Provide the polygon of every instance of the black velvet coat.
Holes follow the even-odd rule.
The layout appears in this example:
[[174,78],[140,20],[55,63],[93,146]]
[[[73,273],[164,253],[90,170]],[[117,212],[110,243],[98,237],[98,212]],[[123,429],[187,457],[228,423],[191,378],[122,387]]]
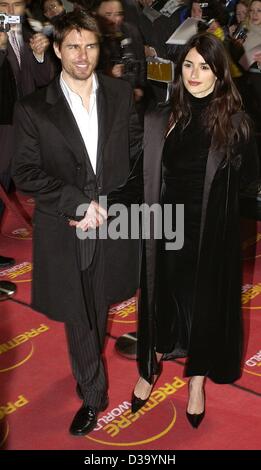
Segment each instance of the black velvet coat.
[[[258,173],[256,148],[254,140],[250,139],[248,145],[236,146],[232,148],[221,148],[215,151],[212,142],[208,156],[204,186],[200,232],[200,240],[197,266],[196,283],[187,375],[189,375],[189,362],[200,364],[200,357],[208,358],[208,376],[217,383],[229,383],[240,377],[240,370],[242,351],[241,286],[240,234],[239,227],[239,188],[241,181],[245,184],[257,178]],[[140,373],[149,383],[155,370],[154,327],[155,297],[158,273],[157,264],[157,241],[152,237],[145,242],[143,254],[138,336],[138,357]],[[161,161],[166,129],[171,109],[165,106],[147,116],[145,125],[144,168],[144,184],[145,202],[149,205],[160,202],[161,177]],[[234,127],[238,125],[243,114],[233,115]]]

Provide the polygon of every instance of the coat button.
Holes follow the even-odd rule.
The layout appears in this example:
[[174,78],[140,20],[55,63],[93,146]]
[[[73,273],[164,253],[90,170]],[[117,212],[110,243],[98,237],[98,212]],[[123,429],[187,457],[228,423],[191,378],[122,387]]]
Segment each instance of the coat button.
[[76,166],[77,171],[80,171],[81,169],[81,165],[77,165],[79,166]]

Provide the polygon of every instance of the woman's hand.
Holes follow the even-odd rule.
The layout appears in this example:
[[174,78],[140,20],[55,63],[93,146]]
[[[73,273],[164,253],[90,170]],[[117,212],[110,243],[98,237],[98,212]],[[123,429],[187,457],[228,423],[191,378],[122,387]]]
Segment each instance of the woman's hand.
[[256,52],[253,57],[253,59],[257,62],[258,68],[261,68],[261,50],[257,52]]

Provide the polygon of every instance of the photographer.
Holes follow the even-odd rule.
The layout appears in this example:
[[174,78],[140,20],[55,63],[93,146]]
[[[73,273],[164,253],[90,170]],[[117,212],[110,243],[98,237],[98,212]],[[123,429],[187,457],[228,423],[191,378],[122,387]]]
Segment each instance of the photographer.
[[[116,78],[120,78],[129,82],[133,88],[136,104],[140,103],[143,96],[146,79],[146,66],[143,41],[138,29],[134,25],[124,22],[124,14],[122,5],[119,0],[101,0],[97,7],[95,12],[103,37],[103,41],[101,45],[101,54],[99,64],[99,68],[106,74]],[[136,110],[141,111],[139,104]]]
[[[195,18],[198,22],[197,26],[198,32],[209,32],[213,34],[221,40],[224,41],[227,35],[226,27],[228,20],[228,14],[225,9],[224,5],[217,0],[209,0],[205,2],[198,0],[189,0],[187,12],[184,16],[183,21],[188,18]],[[176,45],[168,45],[168,57],[175,63],[179,61],[179,56],[182,52],[184,46]]]
[[255,123],[257,132],[260,156],[261,158],[261,141],[260,137],[261,129],[261,0],[254,0],[250,3],[249,10],[249,20],[247,36],[242,46],[244,50],[244,54],[247,58],[248,64],[249,66],[246,71],[247,87],[248,89],[246,106],[248,111]]
[[[0,34],[0,143],[1,147],[0,166],[0,183],[7,193],[10,186],[10,166],[14,150],[13,111],[16,100],[23,96],[32,92],[38,87],[46,85],[52,79],[52,69],[50,61],[46,54],[49,43],[47,37],[40,33],[34,34],[27,24],[19,22],[25,16],[25,1],[21,0],[0,0],[1,25]],[[4,208],[0,200],[0,218]],[[11,26],[7,21],[12,21]],[[18,17],[15,20],[12,16]]]
[[235,13],[234,22],[229,27],[229,32],[232,37],[234,36],[240,26],[245,25],[247,21],[249,0],[239,0],[235,8]]

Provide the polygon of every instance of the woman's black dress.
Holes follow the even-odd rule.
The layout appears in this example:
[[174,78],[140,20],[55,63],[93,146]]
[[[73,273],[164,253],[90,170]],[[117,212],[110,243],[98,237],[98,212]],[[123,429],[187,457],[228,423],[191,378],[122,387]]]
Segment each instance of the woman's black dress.
[[[172,220],[173,230],[176,231],[176,204],[184,204],[184,247],[179,250],[165,250],[166,237],[161,241],[158,255],[156,317],[156,350],[166,354],[166,358],[187,356],[189,345],[192,320],[193,300],[199,240],[202,200],[207,158],[212,136],[207,135],[203,125],[204,113],[212,97],[212,93],[205,98],[196,98],[189,94],[192,112],[192,118],[188,126],[183,131],[179,122],[167,137],[164,145],[162,167],[162,181],[161,200],[162,204],[172,204]],[[197,371],[192,371],[191,375],[197,375]]]

